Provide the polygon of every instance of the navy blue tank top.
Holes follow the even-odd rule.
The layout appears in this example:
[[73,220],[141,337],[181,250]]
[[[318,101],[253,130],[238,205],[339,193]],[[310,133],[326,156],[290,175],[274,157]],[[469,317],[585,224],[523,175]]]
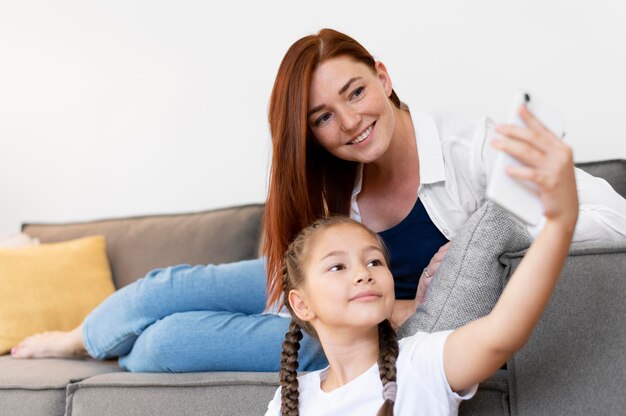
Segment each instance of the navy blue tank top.
[[394,278],[396,299],[414,299],[421,274],[439,248],[448,242],[446,238],[433,223],[427,213],[419,197],[416,203],[407,217],[397,225],[387,230],[378,233],[382,238],[388,249],[390,257],[390,268]]

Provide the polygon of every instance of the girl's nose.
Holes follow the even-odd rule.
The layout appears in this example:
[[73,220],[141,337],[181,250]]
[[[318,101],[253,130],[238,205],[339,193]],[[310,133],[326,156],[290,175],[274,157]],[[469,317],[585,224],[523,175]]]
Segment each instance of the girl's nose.
[[370,269],[366,267],[363,267],[357,271],[355,278],[355,283],[359,284],[360,283],[369,283],[373,281],[373,278]]

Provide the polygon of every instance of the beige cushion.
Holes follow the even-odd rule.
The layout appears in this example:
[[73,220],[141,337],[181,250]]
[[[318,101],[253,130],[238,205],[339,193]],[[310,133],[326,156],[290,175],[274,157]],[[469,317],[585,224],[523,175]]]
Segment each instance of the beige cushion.
[[101,236],[94,236],[66,242],[11,249],[0,249],[0,354],[4,354],[25,337],[39,332],[51,330],[69,330],[79,325],[87,314],[115,290],[113,284],[105,248],[105,239]]
[[248,205],[187,214],[167,215],[158,215],[64,224],[27,224],[23,226],[23,231],[34,237],[40,238],[42,242],[56,242],[96,234],[105,235],[107,240],[107,252],[116,286],[120,288],[143,276],[152,269],[180,264],[217,264],[258,257],[258,247],[264,206],[260,204]]

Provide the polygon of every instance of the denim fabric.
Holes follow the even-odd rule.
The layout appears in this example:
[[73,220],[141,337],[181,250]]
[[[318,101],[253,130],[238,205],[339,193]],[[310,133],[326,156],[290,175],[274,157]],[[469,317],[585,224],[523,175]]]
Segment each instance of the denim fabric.
[[[120,365],[129,371],[152,372],[237,371],[278,371],[280,366],[280,352],[290,319],[263,313],[266,300],[266,277],[264,260],[256,259],[221,265],[195,266],[182,265],[151,271],[147,276],[119,290],[108,298],[85,319],[83,330],[83,340],[89,354],[98,359],[118,357]],[[319,342],[304,334],[299,355],[299,371],[322,369],[327,363]]]

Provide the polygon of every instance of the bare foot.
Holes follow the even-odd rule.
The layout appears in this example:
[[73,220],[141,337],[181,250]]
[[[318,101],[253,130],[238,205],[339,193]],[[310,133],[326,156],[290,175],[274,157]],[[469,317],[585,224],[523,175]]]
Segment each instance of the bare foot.
[[11,350],[11,355],[15,358],[60,358],[83,357],[88,356],[82,338],[82,324],[73,330],[64,332],[60,331],[45,332],[26,338]]

